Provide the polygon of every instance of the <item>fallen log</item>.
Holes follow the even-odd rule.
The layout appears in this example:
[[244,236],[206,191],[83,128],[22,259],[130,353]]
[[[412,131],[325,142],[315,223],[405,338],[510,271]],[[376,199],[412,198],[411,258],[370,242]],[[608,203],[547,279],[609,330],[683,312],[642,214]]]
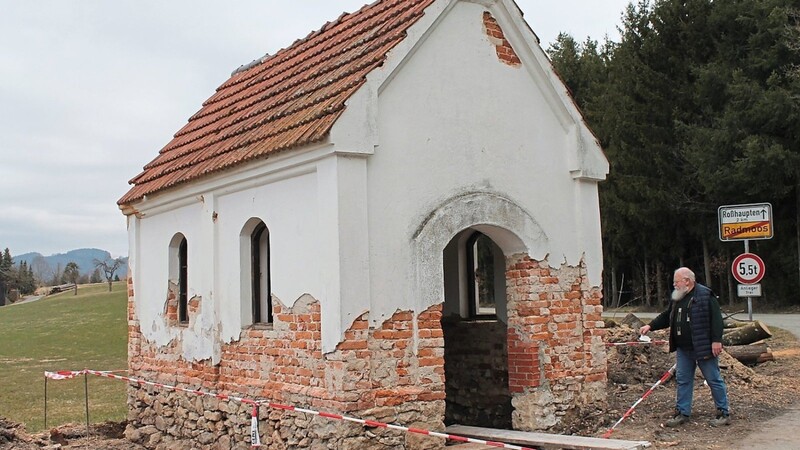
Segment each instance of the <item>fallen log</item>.
[[723,326],[726,330],[731,329],[742,327],[743,327],[749,324],[751,322],[733,319],[729,318],[725,318],[723,321]]
[[731,356],[739,361],[743,364],[752,366],[768,361],[774,360],[771,349],[767,345],[762,343],[763,344],[737,345],[724,347],[724,350]]
[[774,361],[774,356],[771,351],[770,352],[760,355],[756,363],[759,364],[769,361]]
[[748,323],[744,326],[731,329],[727,329],[723,331],[722,344],[727,347],[730,346],[745,345],[753,343],[773,336],[772,334],[767,326],[760,321],[756,320]]

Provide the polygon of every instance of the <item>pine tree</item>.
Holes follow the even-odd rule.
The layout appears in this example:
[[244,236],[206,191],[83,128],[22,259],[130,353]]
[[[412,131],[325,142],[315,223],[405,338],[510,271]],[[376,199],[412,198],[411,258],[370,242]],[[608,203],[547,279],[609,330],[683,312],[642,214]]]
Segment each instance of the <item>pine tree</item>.
[[643,0],[628,6],[623,15],[620,43],[606,42],[600,50],[589,41],[580,45],[568,35],[561,35],[549,50],[552,63],[569,87],[612,163],[607,181],[599,185],[606,272],[605,284],[617,286],[622,273],[635,282],[637,295],[648,299],[654,284],[663,298],[670,267],[693,266],[703,282],[721,290],[727,287],[723,269],[736,249],[718,240],[716,210],[720,205],[772,201],[776,232],[774,240],[755,243],[768,256],[773,278],[764,282],[787,299],[800,287],[800,106],[800,15],[794,0]]

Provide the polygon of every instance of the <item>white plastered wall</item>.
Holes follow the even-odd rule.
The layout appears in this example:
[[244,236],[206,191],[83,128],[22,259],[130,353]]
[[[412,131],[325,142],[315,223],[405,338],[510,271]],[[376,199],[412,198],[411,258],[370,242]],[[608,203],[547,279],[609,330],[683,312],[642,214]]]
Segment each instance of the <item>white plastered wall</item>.
[[[538,260],[547,258],[552,265],[578,265],[584,257],[591,285],[600,286],[602,261],[597,181],[605,176],[609,165],[534,38],[510,0],[439,0],[426,10],[426,15],[409,30],[409,35],[390,55],[384,66],[369,75],[369,81],[348,103],[348,109],[331,132],[336,149],[375,154],[367,158],[369,204],[370,319],[373,326],[389,318],[396,310],[421,310],[443,300],[441,252],[449,240],[464,227],[485,224],[508,230],[522,242],[521,246],[507,245],[504,251],[525,251]],[[523,62],[514,68],[500,61],[483,27],[483,11],[491,11]],[[435,225],[446,230],[424,230],[424,225],[441,211],[464,217],[459,220],[442,219]],[[355,314],[346,303],[342,305],[342,319]],[[353,132],[361,124],[368,124],[366,136]]]
[[[331,188],[320,180],[336,179],[327,160],[336,159],[329,145],[318,148],[283,156],[161,194],[137,204],[137,215],[129,215],[129,243],[132,250],[131,271],[134,277],[135,308],[143,336],[158,346],[164,346],[174,339],[180,339],[182,355],[187,360],[211,359],[215,363],[219,362],[221,344],[237,340],[243,327],[242,308],[250,308],[249,290],[242,288],[242,258],[241,243],[243,226],[254,217],[264,221],[270,231],[270,270],[272,295],[289,307],[305,293],[321,300],[338,274],[338,266],[325,259],[327,240],[336,226],[321,211],[320,202],[327,202]],[[169,242],[177,232],[186,236],[188,247],[188,298],[198,297],[202,299],[199,315],[192,315],[188,326],[168,325],[164,312],[168,285]]]

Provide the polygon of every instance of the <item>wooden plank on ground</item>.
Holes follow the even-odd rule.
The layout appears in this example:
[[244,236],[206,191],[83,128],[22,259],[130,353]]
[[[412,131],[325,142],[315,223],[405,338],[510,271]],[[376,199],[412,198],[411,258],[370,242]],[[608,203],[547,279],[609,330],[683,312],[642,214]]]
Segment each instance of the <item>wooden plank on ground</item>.
[[545,433],[526,432],[513,430],[505,430],[459,425],[451,425],[446,428],[446,433],[490,441],[494,441],[523,446],[527,446],[545,449],[604,450],[636,450],[648,448],[652,445],[647,441],[632,441],[575,436],[549,434]]
[[482,444],[472,443],[459,443],[461,444],[452,445],[447,447],[448,450],[491,450],[498,448],[495,446],[491,446]]

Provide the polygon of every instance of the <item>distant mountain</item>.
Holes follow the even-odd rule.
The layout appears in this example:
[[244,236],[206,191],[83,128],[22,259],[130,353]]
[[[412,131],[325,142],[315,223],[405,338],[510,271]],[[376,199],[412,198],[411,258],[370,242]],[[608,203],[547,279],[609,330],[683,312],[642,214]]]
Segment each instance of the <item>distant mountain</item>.
[[[63,270],[69,262],[73,262],[78,265],[80,273],[90,275],[95,269],[94,260],[104,261],[108,259],[113,259],[108,251],[97,249],[76,249],[66,253],[44,256],[37,252],[33,252],[11,257],[15,265],[24,260],[29,267],[35,267],[34,262],[41,258],[46,262],[53,272],[58,268]],[[123,279],[127,274],[128,269],[127,265],[128,257],[123,258],[125,264],[117,270],[116,275]]]

